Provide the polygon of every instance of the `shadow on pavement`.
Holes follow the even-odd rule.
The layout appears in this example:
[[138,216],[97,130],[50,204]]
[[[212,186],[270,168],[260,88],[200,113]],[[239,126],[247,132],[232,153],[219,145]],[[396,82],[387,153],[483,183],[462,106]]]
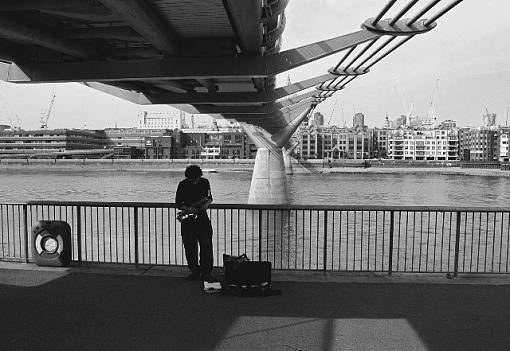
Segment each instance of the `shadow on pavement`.
[[12,273],[0,270],[0,350],[258,350],[309,350],[368,349],[375,344],[383,349],[466,350],[507,350],[510,343],[509,325],[510,309],[508,301],[510,285],[463,285],[437,284],[276,282],[276,287],[283,290],[283,295],[261,298],[246,298],[203,293],[200,282],[189,282],[173,277],[113,275],[71,272],[67,274],[47,272],[19,271]]

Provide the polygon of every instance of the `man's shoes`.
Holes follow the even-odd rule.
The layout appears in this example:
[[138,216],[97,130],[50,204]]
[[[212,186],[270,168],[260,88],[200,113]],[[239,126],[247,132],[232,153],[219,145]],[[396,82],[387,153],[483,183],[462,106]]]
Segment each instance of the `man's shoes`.
[[185,278],[188,281],[196,281],[201,280],[201,275],[199,273],[193,272]]
[[201,276],[201,280],[208,282],[214,282],[217,280],[209,273],[202,273]]

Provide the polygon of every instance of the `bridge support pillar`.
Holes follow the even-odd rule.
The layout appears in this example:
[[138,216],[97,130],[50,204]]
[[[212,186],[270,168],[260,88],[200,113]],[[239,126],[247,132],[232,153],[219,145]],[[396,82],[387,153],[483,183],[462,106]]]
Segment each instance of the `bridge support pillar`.
[[283,150],[283,146],[287,145],[292,135],[302,121],[312,110],[315,106],[310,104],[298,115],[289,121],[289,124],[274,134],[270,133],[263,129],[247,123],[241,123],[242,128],[250,138],[257,146],[257,153],[254,166],[248,201],[249,204],[285,204],[289,203],[289,198],[286,172],[287,168],[284,159],[287,158],[290,171],[290,152],[294,149],[290,147],[289,151]]
[[291,158],[291,151],[284,148],[282,150],[284,164],[285,170],[285,174],[288,175],[293,175],[293,170]]
[[289,202],[287,181],[285,174],[285,168],[281,149],[275,148],[258,148],[254,166],[248,201],[249,204],[286,204]]

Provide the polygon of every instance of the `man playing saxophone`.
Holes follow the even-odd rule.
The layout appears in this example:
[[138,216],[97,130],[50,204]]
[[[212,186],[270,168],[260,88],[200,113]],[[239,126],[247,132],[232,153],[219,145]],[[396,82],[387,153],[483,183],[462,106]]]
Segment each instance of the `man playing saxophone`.
[[213,200],[211,193],[210,184],[207,179],[202,177],[203,173],[199,166],[195,165],[189,165],[185,171],[185,179],[180,182],[177,189],[175,201],[178,209],[177,219],[181,222],[181,234],[186,256],[188,267],[191,271],[190,275],[185,278],[188,280],[196,280],[213,281],[211,274],[213,266],[213,255],[212,236],[213,232],[210,220],[207,213],[208,207]]

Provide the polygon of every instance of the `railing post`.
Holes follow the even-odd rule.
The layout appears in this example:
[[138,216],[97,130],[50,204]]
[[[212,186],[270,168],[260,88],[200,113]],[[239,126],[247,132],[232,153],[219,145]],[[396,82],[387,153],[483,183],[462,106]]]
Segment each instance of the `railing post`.
[[27,204],[24,204],[23,207],[24,228],[24,237],[25,243],[24,247],[25,251],[25,263],[29,263],[29,258],[28,260],[29,254],[29,244],[28,227],[27,208]]
[[389,258],[388,275],[390,276],[392,275],[393,265],[393,249],[394,229],[394,210],[390,210],[390,234],[389,253]]
[[327,269],[327,236],[328,224],[327,226],[328,218],[328,212],[326,209],[324,212],[324,235],[323,254],[323,271],[326,271]]
[[82,260],[82,244],[81,225],[81,206],[77,206],[77,240],[78,260],[78,264],[81,264]]
[[460,240],[460,229],[461,225],[460,221],[461,217],[461,212],[457,210],[456,221],[456,235],[455,248],[454,269],[454,277],[457,277],[458,273],[459,254]]
[[263,260],[262,259],[262,211],[260,208],[258,211],[258,234],[259,248],[258,253],[259,257],[259,261]]
[[135,206],[133,209],[134,211],[133,221],[134,223],[134,241],[135,259],[135,267],[138,268],[139,262],[139,252],[138,233],[138,207]]

